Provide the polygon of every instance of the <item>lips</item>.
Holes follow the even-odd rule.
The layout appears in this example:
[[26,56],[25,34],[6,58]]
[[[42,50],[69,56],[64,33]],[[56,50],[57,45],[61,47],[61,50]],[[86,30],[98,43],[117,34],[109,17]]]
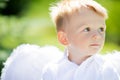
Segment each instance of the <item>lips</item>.
[[100,46],[100,44],[94,43],[89,46]]

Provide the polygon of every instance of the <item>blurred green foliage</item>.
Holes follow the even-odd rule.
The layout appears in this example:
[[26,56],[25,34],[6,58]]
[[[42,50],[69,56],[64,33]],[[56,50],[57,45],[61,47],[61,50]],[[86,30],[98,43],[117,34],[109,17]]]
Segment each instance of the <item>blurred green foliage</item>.
[[[41,46],[46,45],[54,45],[58,47],[62,50],[64,50],[64,47],[59,43],[57,39],[55,27],[52,22],[49,15],[49,9],[48,9],[51,3],[55,2],[57,0],[1,0],[0,3],[0,42],[0,71],[3,66],[3,63],[7,58],[14,48],[21,44],[25,43],[36,44]],[[109,16],[108,20],[106,22],[107,27],[106,38],[106,43],[104,48],[101,53],[105,53],[107,51],[111,51],[115,49],[118,50],[120,50],[120,36],[119,38],[120,31],[119,33],[120,27],[119,17],[120,11],[119,12],[120,6],[120,0],[95,0],[102,4],[105,8],[107,8]],[[7,7],[9,4],[9,8]],[[6,11],[7,13],[3,12]],[[11,11],[12,9],[13,11],[13,12]],[[12,12],[9,12],[10,11]]]

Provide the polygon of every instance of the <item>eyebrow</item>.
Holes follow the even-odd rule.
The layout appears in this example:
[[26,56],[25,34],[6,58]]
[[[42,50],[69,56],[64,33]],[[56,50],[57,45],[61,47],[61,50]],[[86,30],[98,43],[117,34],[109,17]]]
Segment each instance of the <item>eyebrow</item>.
[[80,24],[82,25],[78,25],[77,29],[76,27],[77,31],[78,32],[83,29],[84,29],[85,24]]
[[87,24],[83,23],[83,24],[79,24],[77,28],[79,28]]
[[77,30],[78,28],[78,30],[83,28],[86,24],[80,24],[82,25],[78,25]]

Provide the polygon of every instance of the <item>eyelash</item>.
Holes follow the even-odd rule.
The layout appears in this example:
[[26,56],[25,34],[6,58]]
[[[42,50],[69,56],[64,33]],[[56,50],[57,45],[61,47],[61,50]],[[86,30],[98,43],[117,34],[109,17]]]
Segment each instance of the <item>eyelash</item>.
[[[88,27],[83,30],[86,32],[88,32],[92,30]],[[100,32],[104,32],[106,30],[102,27],[100,27],[99,30]]]

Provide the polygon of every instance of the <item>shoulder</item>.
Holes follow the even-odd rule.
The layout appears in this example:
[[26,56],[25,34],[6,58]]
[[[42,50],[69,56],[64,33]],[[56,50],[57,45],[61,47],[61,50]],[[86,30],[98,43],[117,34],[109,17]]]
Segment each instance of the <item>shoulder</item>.
[[102,67],[101,73],[103,80],[119,80],[120,77],[117,71],[116,70],[112,65],[107,62],[106,61]]
[[[116,57],[117,59],[116,55],[118,56],[118,54],[105,54],[107,55],[99,55],[95,56],[95,60],[97,64],[98,66],[99,64],[99,71],[101,72],[98,72],[102,79],[103,80],[119,80],[120,76],[119,72],[118,74],[118,70],[115,66],[114,63],[116,63],[116,59],[113,59]],[[119,61],[120,61],[120,60],[119,59]],[[117,62],[118,62],[118,61],[117,60]]]
[[50,72],[54,72],[52,73],[56,72],[57,69],[62,63],[64,61],[63,56],[61,58],[57,59],[54,61],[49,62],[47,65],[46,64],[43,70],[44,72],[48,72],[46,71]]
[[[116,63],[116,60],[114,59],[116,55],[117,54],[108,54],[103,56],[104,60],[104,64],[102,66],[102,70],[101,71],[102,77],[106,80],[119,80],[120,78],[120,73],[119,75],[118,70],[115,66],[114,63]],[[116,58],[117,58],[117,57],[116,56]],[[117,60],[117,62],[118,62],[118,61]],[[120,63],[119,64],[120,66]]]
[[116,70],[119,74],[120,76],[120,52],[118,51],[114,51],[112,52],[107,54],[103,56],[107,64],[108,64],[115,68]]
[[58,73],[60,69],[63,64],[62,64],[64,61],[63,55],[59,60],[53,61],[47,64],[44,68],[42,72],[43,72],[42,75],[43,80],[55,80],[57,77]]
[[45,80],[55,80],[55,78],[57,74],[58,69],[58,65],[55,63],[51,63],[47,64],[44,68],[42,72],[43,72],[42,75],[42,79]]

